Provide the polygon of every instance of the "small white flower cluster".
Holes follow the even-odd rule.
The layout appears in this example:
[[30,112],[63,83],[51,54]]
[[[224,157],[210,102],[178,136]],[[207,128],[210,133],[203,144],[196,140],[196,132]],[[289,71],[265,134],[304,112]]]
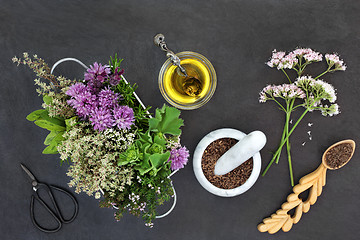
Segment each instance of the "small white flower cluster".
[[95,195],[95,199],[99,199],[101,197],[101,193],[100,192],[96,192]]
[[321,108],[322,106],[321,110],[323,116],[328,116],[332,117],[330,116],[338,115],[340,113],[339,106],[338,104],[331,104],[330,106],[326,105],[323,106],[321,104]]
[[315,83],[316,84],[322,88],[324,92],[328,95],[327,100],[328,100],[332,103],[334,103],[336,101],[337,97],[335,92],[335,88],[330,84],[321,80],[316,80]]
[[142,182],[142,178],[141,180],[140,176],[135,177],[137,178],[138,183],[141,183]]
[[180,136],[174,136],[166,139],[167,141],[167,149],[172,150],[170,149],[176,148],[176,149],[181,147],[180,140]]
[[138,201],[140,198],[140,196],[133,193],[131,194],[129,194],[129,201],[130,199],[133,203],[137,203],[135,202]]
[[332,103],[333,103],[337,100],[336,92],[335,88],[330,84],[322,80],[316,80],[309,76],[303,76],[298,78],[295,82],[295,84],[306,92],[310,93],[310,96],[312,96],[316,98],[321,98],[318,100],[324,99],[328,100]]
[[127,149],[134,141],[136,135],[132,132],[128,132],[127,130],[118,130],[111,128],[110,129],[106,129],[103,133],[104,137],[109,141],[105,143],[108,146],[106,147],[110,146],[115,150],[123,151]]
[[347,67],[344,63],[344,61],[340,59],[337,53],[332,53],[334,54],[325,54],[325,58],[327,62],[330,67],[335,66],[335,69],[333,70],[338,70],[345,71]]
[[302,99],[306,97],[306,95],[304,91],[300,88],[294,84],[284,84],[280,85],[269,85],[264,88],[260,93],[259,102],[265,102],[270,99],[273,98],[278,97],[286,99],[291,99],[298,98]]
[[[320,110],[323,116],[332,116],[336,115],[340,113],[338,104],[334,104],[337,98],[335,88],[330,84],[322,80],[316,80],[309,76],[303,76],[298,78],[295,84],[304,90],[310,96],[306,100],[306,107],[311,111],[316,110]],[[322,104],[321,100],[327,100],[331,103],[334,103],[330,105],[330,106]]]
[[151,228],[153,228],[154,224],[152,223],[145,223],[145,226],[147,226]]

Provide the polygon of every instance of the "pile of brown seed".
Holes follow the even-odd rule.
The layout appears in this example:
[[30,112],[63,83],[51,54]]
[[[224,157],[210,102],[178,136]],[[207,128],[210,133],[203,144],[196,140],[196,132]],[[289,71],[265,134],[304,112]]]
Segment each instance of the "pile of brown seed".
[[249,177],[252,171],[253,165],[253,160],[251,159],[248,160],[235,169],[228,173],[224,175],[215,175],[214,172],[215,165],[217,160],[227,151],[239,141],[232,138],[223,138],[214,141],[208,145],[203,154],[202,159],[202,169],[205,176],[208,180],[211,183],[215,186],[224,189],[232,189],[244,184]]

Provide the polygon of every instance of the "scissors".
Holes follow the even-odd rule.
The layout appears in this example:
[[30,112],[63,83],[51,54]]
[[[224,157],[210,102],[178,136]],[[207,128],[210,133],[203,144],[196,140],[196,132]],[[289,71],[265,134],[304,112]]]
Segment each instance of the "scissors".
[[[27,173],[31,180],[32,187],[35,192],[31,197],[30,213],[33,224],[40,230],[44,232],[51,233],[58,232],[61,228],[63,223],[69,223],[73,221],[77,215],[78,211],[78,204],[76,200],[70,193],[63,189],[50,185],[43,183],[38,182],[32,173],[22,163],[21,165],[22,169]],[[75,208],[73,215],[69,220],[64,219],[60,211],[53,194],[52,190],[56,190],[65,194],[73,201]],[[35,198],[46,210],[46,211],[50,213],[56,221],[58,225],[55,228],[51,229],[46,228],[39,225],[35,218],[34,211],[34,204]],[[53,207],[55,210],[54,212],[45,201],[39,196],[37,191],[40,189],[44,189],[50,197]]]

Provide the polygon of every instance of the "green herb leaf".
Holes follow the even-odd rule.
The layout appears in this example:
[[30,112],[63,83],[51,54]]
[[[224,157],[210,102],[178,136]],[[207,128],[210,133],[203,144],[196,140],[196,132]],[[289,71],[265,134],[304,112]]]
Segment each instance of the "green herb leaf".
[[40,127],[46,129],[50,131],[64,131],[66,130],[65,127],[55,124],[52,122],[50,122],[46,120],[38,120],[34,122],[36,123],[35,124]]
[[47,136],[44,142],[44,145],[50,145],[51,142],[59,132],[55,131],[51,131]]
[[159,135],[156,135],[154,138],[154,143],[155,143],[163,147],[164,149],[166,145],[166,141],[162,134]]
[[144,161],[139,165],[135,166],[134,168],[139,171],[141,175],[143,175],[150,171],[152,168],[152,167],[149,163],[149,161]]
[[28,115],[27,115],[26,119],[30,121],[35,121],[43,118],[41,116],[44,112],[48,112],[44,109],[39,109],[41,110],[36,110],[31,113]]
[[44,103],[48,105],[50,105],[52,102],[52,97],[48,96],[49,95],[44,95],[43,98]]
[[52,144],[50,145],[44,149],[42,153],[45,154],[56,154],[58,153],[57,149],[57,145],[54,145]]
[[156,132],[160,132],[164,134],[180,135],[181,133],[180,127],[183,126],[183,120],[179,118],[180,114],[180,112],[178,109],[164,105],[161,109],[156,109],[156,111],[155,118],[149,119],[149,129],[152,131]]
[[150,156],[150,161],[154,169],[158,169],[162,167],[164,163],[168,160],[170,156],[170,152],[168,150],[167,152],[162,154],[156,153]]
[[49,117],[48,112],[49,111],[44,111],[46,112],[41,113],[41,120],[45,120],[56,125],[58,125],[64,127],[66,126],[65,121],[63,119],[55,117]]
[[65,119],[66,131],[70,130],[71,127],[77,124],[77,118],[76,116],[68,119]]
[[149,131],[146,131],[144,134],[139,132],[138,135],[139,133],[139,140],[142,144],[147,143],[151,143],[149,144],[153,143],[153,141]]

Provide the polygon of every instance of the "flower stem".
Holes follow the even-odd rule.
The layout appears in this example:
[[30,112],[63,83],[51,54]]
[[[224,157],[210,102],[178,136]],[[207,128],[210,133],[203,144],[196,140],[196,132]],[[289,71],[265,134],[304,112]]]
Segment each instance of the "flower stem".
[[[290,143],[289,136],[286,141],[287,149],[288,159],[289,169],[290,175],[291,185],[294,186],[293,174],[291,158],[290,145]],[[291,102],[288,113],[286,114],[288,115],[287,119],[288,119],[286,127],[286,136],[290,135],[289,134],[289,126],[290,116],[293,109],[293,105],[294,105],[295,100],[294,98]]]
[[[286,135],[286,125],[287,121],[286,119],[285,124],[282,135],[280,143],[283,142]],[[277,157],[276,160],[276,162],[274,163],[278,164],[280,158],[281,152],[280,152]]]
[[287,73],[286,72],[282,67],[281,69],[286,76],[290,83],[291,84],[292,83]]
[[[286,114],[285,124],[284,127],[280,143],[282,143],[284,141],[286,134],[286,127],[288,124],[290,120],[290,114],[288,114],[290,109],[290,105],[288,100],[286,100],[286,111],[284,108],[284,111]],[[280,152],[277,157],[275,163],[278,164],[280,158],[281,152]]]
[[279,153],[280,153],[282,148],[286,142],[289,137],[293,132],[297,126],[306,114],[310,109],[308,107],[299,118],[292,128],[291,129],[289,133],[285,138],[284,141],[281,142],[279,147],[273,156],[272,160],[269,163],[262,174],[262,176],[265,176],[270,167],[277,157]]
[[313,79],[315,79],[315,80],[327,73],[328,73],[331,67],[329,65],[328,69]]

